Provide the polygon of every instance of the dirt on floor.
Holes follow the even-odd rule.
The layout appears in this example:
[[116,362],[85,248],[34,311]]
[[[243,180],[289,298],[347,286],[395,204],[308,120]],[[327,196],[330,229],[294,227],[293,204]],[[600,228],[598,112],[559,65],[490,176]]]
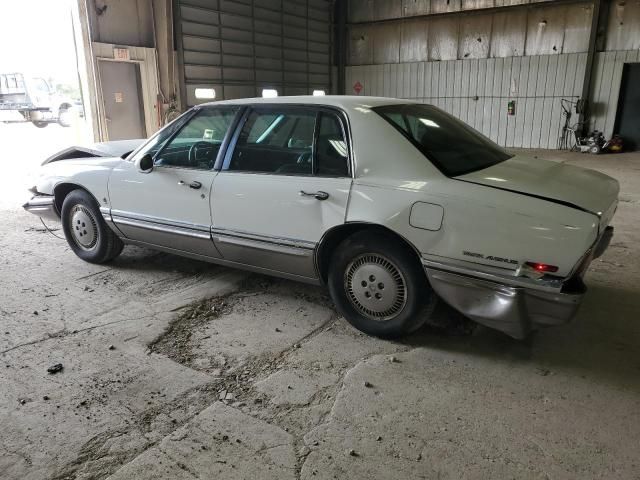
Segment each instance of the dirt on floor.
[[[614,223],[616,232],[609,250],[591,266],[586,281],[590,289],[574,323],[540,331],[526,341],[517,341],[484,327],[475,327],[442,304],[438,308],[435,323],[400,341],[385,341],[360,334],[339,317],[324,289],[246,273],[135,247],[126,247],[122,256],[110,265],[90,265],[76,258],[64,241],[47,232],[36,218],[12,206],[0,210],[0,475],[2,479],[303,478],[563,478],[640,479],[640,268],[640,154],[601,156],[536,151],[535,155],[596,169],[621,180],[621,202]],[[50,373],[46,369],[62,363],[61,371]]]

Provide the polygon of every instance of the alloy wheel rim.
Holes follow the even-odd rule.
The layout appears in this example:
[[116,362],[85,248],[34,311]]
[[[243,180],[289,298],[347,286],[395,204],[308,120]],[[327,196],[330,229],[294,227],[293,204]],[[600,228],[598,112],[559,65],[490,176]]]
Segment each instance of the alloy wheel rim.
[[381,255],[369,253],[357,257],[346,268],[344,278],[345,290],[350,301],[359,313],[370,319],[377,321],[384,321],[394,319],[403,309],[407,300],[407,288],[405,278],[393,262]]
[[98,241],[98,232],[96,220],[91,212],[84,205],[76,205],[71,209],[70,224],[71,235],[76,245],[80,248],[87,251],[94,249]]

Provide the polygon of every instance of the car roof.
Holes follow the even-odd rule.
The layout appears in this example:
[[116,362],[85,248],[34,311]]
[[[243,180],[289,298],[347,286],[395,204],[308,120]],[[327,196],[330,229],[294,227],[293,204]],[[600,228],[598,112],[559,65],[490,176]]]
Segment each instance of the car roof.
[[357,107],[363,107],[368,108],[387,105],[414,103],[420,103],[410,100],[384,97],[332,95],[318,96],[307,95],[305,96],[282,96],[270,98],[246,98],[230,100],[225,100],[201,104],[197,106],[230,105],[250,105],[261,104],[265,105],[274,104],[289,104],[320,105],[340,107],[346,109]]

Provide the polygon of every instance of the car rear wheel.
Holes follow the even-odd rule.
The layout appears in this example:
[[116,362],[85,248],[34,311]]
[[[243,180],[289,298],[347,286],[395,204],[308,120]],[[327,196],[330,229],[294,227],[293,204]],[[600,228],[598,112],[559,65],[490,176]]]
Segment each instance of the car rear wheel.
[[48,122],[40,121],[33,121],[32,124],[38,128],[44,128],[48,126]]
[[105,223],[97,203],[89,193],[80,189],[71,191],[65,198],[62,207],[61,215],[64,234],[70,247],[78,257],[88,262],[95,263],[105,263],[117,257],[122,251],[124,244]]
[[368,334],[383,337],[397,337],[414,331],[425,323],[434,307],[436,299],[428,283],[421,264],[410,251],[390,235],[371,231],[363,231],[349,237],[341,243],[333,256],[330,267],[328,280],[330,293],[338,309],[354,327]]

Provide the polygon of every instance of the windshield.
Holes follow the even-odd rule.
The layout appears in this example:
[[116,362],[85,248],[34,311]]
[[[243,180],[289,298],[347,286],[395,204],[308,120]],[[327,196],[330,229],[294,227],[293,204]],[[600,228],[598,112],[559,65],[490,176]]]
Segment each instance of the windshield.
[[400,104],[372,108],[375,112],[379,114],[401,132],[441,171],[450,178],[486,168],[511,158],[512,156],[490,140],[466,124],[445,112],[433,106],[417,104]]

